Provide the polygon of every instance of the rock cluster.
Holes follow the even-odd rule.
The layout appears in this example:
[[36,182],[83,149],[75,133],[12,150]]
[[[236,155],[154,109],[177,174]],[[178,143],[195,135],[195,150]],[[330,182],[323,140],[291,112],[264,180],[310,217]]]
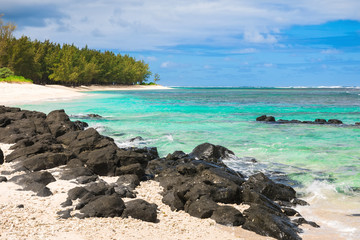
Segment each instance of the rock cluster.
[[[60,179],[75,181],[81,185],[70,190],[66,201],[61,206],[66,209],[57,213],[60,218],[76,217],[80,218],[95,217],[130,217],[152,222],[157,222],[157,205],[136,198],[135,188],[143,181],[154,178],[163,188],[163,202],[171,207],[173,211],[183,210],[192,216],[200,218],[210,218],[223,225],[241,226],[262,235],[269,236],[279,239],[300,239],[298,234],[301,230],[298,226],[305,223],[315,226],[317,225],[302,218],[298,212],[291,208],[297,204],[306,204],[303,200],[297,199],[295,190],[289,186],[274,182],[262,173],[247,176],[226,166],[222,160],[234,156],[233,152],[224,147],[207,143],[199,145],[189,154],[177,151],[163,158],[159,158],[156,148],[135,148],[121,149],[116,146],[113,139],[101,135],[95,130],[87,127],[86,122],[72,122],[63,110],[52,111],[47,115],[43,113],[0,106],[0,143],[16,143],[12,147],[13,152],[5,157],[5,161],[17,163],[15,171],[25,171],[25,174],[14,177],[9,180],[22,186],[24,190],[34,191],[37,195],[46,197],[52,194],[46,185],[56,180],[48,170],[59,166],[61,170]],[[118,176],[116,183],[109,184],[99,179],[99,175]],[[232,204],[248,204],[250,207],[242,213]],[[124,197],[135,199],[127,202],[122,201]],[[264,121],[272,119],[265,116]]]
[[[276,117],[271,116],[263,115],[261,116],[256,118],[256,121],[266,122],[281,123],[279,124],[289,123],[293,123],[312,124],[342,124],[344,123],[340,120],[336,119],[328,119],[330,120],[322,119],[315,119],[315,121],[302,121],[294,119],[295,120],[286,120],[280,119],[276,121],[275,118]],[[355,123],[355,125],[359,125],[360,123],[359,124]]]

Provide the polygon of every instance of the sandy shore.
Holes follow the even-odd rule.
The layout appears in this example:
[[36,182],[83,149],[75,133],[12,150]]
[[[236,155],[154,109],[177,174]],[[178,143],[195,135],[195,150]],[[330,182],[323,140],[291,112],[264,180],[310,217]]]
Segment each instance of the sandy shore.
[[[66,200],[68,190],[79,185],[71,181],[59,180],[56,175],[57,169],[48,170],[53,174],[57,181],[49,184],[48,186],[53,193],[51,197],[40,197],[34,196],[34,193],[29,191],[19,191],[19,186],[10,182],[0,182],[0,239],[14,240],[23,239],[76,239],[80,240],[93,239],[150,239],[148,240],[157,239],[213,239],[215,240],[222,239],[226,240],[239,239],[257,240],[274,238],[264,237],[238,227],[228,227],[217,224],[212,219],[199,219],[191,216],[183,211],[176,212],[172,212],[169,206],[162,203],[162,197],[159,193],[163,190],[156,181],[143,182],[137,189],[137,197],[158,205],[158,223],[150,223],[131,218],[125,219],[117,217],[115,218],[89,218],[81,220],[77,218],[63,219],[58,219],[56,212],[62,210],[60,204]],[[0,176],[2,171],[8,171],[12,169],[10,163],[6,163],[0,166]],[[0,144],[0,148],[4,151],[5,155],[9,153],[8,148],[12,145],[6,144]],[[118,177],[103,177],[102,179],[110,183],[116,181]],[[238,209],[243,210],[248,207],[239,205]],[[4,175],[9,179],[15,175]],[[17,208],[20,204],[24,205],[24,208]],[[125,202],[132,199],[124,199]]]
[[153,90],[170,89],[159,85],[152,85],[146,86],[142,85],[126,86],[82,86],[74,88],[61,86],[62,85],[47,85],[45,86],[33,84],[0,83],[0,105],[4,105],[8,106],[33,103],[45,101],[63,101],[70,100],[83,97],[88,95],[82,92],[94,91],[125,90]]

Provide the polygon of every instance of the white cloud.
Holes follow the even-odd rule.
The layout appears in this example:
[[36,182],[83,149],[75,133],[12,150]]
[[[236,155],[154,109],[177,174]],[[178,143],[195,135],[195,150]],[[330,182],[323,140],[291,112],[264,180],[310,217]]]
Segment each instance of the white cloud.
[[161,64],[161,68],[170,68],[175,67],[178,65],[176,63],[169,61],[165,61],[167,62],[162,62]]
[[321,53],[324,54],[338,54],[342,52],[336,49],[325,49],[327,50],[322,50]]
[[[169,0],[154,0],[150,1],[140,0],[81,0],[77,1],[67,0],[42,1],[38,0],[4,0],[1,4],[2,10],[5,14],[9,11],[18,11],[18,16],[26,12],[27,7],[35,3],[39,5],[43,4],[55,8],[57,13],[56,17],[42,16],[45,26],[30,25],[19,29],[17,36],[27,35],[34,39],[42,40],[46,38],[58,42],[74,43],[80,46],[88,45],[94,48],[105,48],[131,51],[140,50],[155,50],[160,48],[182,44],[210,44],[237,47],[242,41],[260,44],[274,44],[279,40],[278,35],[285,28],[295,25],[303,25],[318,24],[341,19],[360,20],[360,0],[344,0],[340,1],[332,0],[301,0],[297,1],[279,0],[257,0],[249,1],[227,0],[185,0],[181,1]],[[32,17],[39,17],[37,12]],[[239,36],[243,36],[242,40]]]

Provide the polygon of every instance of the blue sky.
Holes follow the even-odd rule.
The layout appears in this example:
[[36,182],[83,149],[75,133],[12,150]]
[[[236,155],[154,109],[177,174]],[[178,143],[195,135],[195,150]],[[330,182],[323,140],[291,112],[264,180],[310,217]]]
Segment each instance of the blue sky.
[[161,74],[161,84],[169,86],[353,86],[360,86],[360,0],[300,0],[296,1],[280,0],[185,0],[181,1],[167,0],[102,0],[80,0],[76,1],[64,0],[1,0],[0,13],[5,13],[4,20],[15,22],[17,26],[16,36],[26,35],[39,40],[49,39],[54,42],[65,43],[73,43],[81,48],[87,44],[92,49],[110,50],[124,54],[129,54],[150,64],[152,72]]

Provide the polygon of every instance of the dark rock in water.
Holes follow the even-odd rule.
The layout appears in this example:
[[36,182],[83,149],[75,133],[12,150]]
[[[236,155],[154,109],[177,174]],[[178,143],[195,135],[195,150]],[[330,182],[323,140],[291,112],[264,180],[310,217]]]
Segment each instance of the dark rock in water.
[[315,123],[321,124],[325,124],[328,122],[324,119],[315,119]]
[[3,164],[4,162],[4,155],[2,150],[1,149],[0,147],[0,164]]
[[286,215],[282,214],[281,212],[277,212],[258,204],[252,204],[249,209],[245,210],[243,213],[246,219],[245,223],[242,226],[243,228],[257,233],[264,236],[269,236],[273,237],[277,239],[296,240],[301,240],[298,234],[299,230],[296,225],[291,222]]
[[188,156],[187,154],[182,151],[176,151],[171,154],[168,154],[166,158],[168,160],[176,160],[184,158]]
[[295,205],[306,206],[310,204],[305,201],[301,199],[296,198],[292,200],[291,203]]
[[[60,179],[66,180],[75,179],[82,176],[85,176],[89,177],[94,175],[94,173],[92,171],[85,167],[75,167],[73,168],[65,168],[60,174]],[[96,175],[95,175],[96,177],[98,176]]]
[[0,183],[3,182],[7,182],[7,178],[3,176],[0,176]]
[[295,210],[291,208],[285,207],[286,208],[282,208],[282,211],[288,216],[301,216],[300,213]]
[[230,206],[220,206],[216,208],[211,217],[211,219],[215,220],[217,222],[216,223],[229,226],[239,226],[244,224],[245,223],[245,219],[240,211]]
[[145,141],[144,140],[141,136],[139,136],[129,139],[129,142],[141,141]]
[[222,161],[222,160],[231,156],[235,154],[234,153],[228,149],[224,147],[218,145],[214,145],[209,143],[204,143],[200,145],[199,145],[193,149],[193,150],[190,154],[191,157],[196,158],[207,161],[222,165],[222,166],[226,166]]
[[360,122],[355,122],[355,125],[359,126],[360,124]]
[[129,216],[133,218],[138,219],[149,222],[154,222],[154,224],[157,220],[157,207],[159,207],[155,204],[151,204],[141,199],[137,199],[125,203],[126,208],[123,212],[122,217],[125,218],[129,217]]
[[117,194],[112,194],[114,195],[109,195],[101,196],[92,201],[91,201],[83,207],[80,211],[83,215],[83,217],[117,217],[121,216],[125,208],[125,205],[123,201]]
[[329,119],[328,122],[330,124],[342,124],[344,123],[340,120],[336,119]]
[[275,122],[275,118],[272,116],[263,115],[261,116],[257,118],[256,117],[256,121],[272,122]]
[[83,130],[89,126],[86,122],[79,121],[75,121],[74,124],[76,129],[79,130]]
[[320,226],[314,222],[312,221],[308,221],[305,219],[301,217],[293,220],[291,221],[297,225],[308,224],[313,227],[316,228],[320,228]]
[[47,116],[45,120],[49,128],[52,135],[56,138],[63,135],[68,132],[70,131],[74,131],[77,129],[74,123],[70,121],[69,117],[68,116],[65,112],[64,110],[57,110],[50,112]]
[[90,118],[102,118],[102,116],[97,114],[87,114],[86,116]]
[[255,191],[256,192],[260,193],[272,200],[279,200],[286,201],[290,202],[292,199],[296,198],[296,192],[292,187],[281,184],[276,183],[271,180],[262,173],[258,173],[249,177],[249,179],[243,184],[243,188],[247,188]]

